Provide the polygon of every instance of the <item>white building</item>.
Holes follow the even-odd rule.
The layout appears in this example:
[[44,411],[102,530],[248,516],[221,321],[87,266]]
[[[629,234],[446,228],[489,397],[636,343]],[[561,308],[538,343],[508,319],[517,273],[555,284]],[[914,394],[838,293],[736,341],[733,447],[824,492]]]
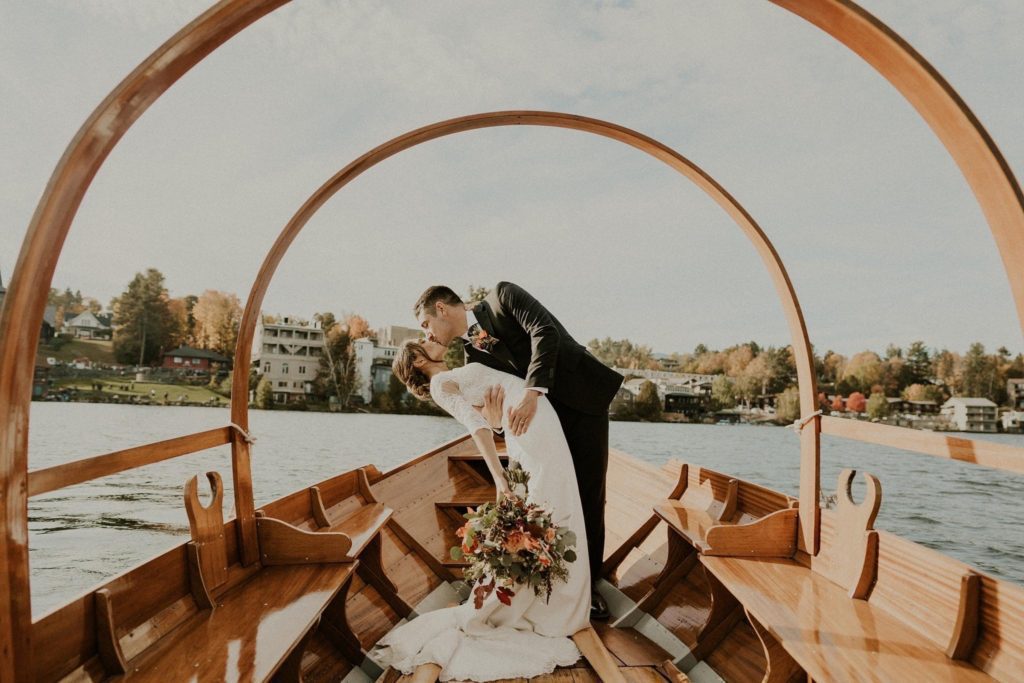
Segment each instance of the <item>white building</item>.
[[313,382],[317,375],[324,346],[324,334],[318,323],[301,323],[293,318],[284,317],[280,323],[265,323],[261,320],[257,327],[253,355],[253,362],[259,374],[271,383],[275,403],[287,403],[304,397],[311,392]]
[[998,409],[995,403],[985,398],[965,397],[952,397],[941,406],[941,414],[946,417],[953,426],[960,431],[977,432],[996,432],[998,421]]
[[86,310],[76,316],[68,316],[64,323],[62,332],[71,334],[77,338],[92,339],[110,339],[112,335],[111,314],[94,314],[90,311]]
[[384,347],[398,347],[407,340],[412,339],[419,339],[424,337],[424,332],[420,329],[392,325],[381,327],[376,330],[376,336],[379,346]]
[[367,405],[376,393],[387,391],[392,371],[392,364],[398,350],[396,346],[381,344],[373,338],[360,338],[353,342],[355,353],[356,389],[353,395],[359,395]]

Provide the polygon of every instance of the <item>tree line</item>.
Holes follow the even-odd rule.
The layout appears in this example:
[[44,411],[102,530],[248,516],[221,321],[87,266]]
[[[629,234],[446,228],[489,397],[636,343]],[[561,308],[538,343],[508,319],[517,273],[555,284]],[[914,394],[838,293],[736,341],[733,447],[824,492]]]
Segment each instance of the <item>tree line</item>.
[[[819,388],[824,392],[845,397],[857,394],[863,396],[899,397],[909,400],[933,400],[940,403],[953,396],[984,397],[1000,405],[1007,403],[1007,379],[1024,378],[1024,354],[1012,355],[1004,345],[989,354],[980,342],[972,343],[964,354],[944,348],[929,347],[924,341],[915,341],[906,348],[891,343],[882,355],[869,349],[847,356],[828,350],[822,355],[814,352],[814,362]],[[677,372],[719,375],[713,382],[712,392],[716,405],[729,408],[740,402],[748,402],[759,396],[781,394],[796,384],[796,366],[791,346],[763,347],[754,341],[734,345],[722,350],[714,350],[701,343],[691,353],[675,353],[663,358],[656,357],[649,347],[624,339],[592,339],[587,346],[594,355],[608,365],[629,369],[673,370]]]

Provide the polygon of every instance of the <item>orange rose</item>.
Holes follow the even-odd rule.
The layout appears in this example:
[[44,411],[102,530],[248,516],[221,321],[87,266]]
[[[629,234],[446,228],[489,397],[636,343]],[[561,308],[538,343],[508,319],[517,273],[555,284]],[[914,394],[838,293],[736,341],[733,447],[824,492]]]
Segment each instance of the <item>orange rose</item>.
[[554,541],[556,533],[554,527],[549,527],[545,532],[545,540],[549,543]]

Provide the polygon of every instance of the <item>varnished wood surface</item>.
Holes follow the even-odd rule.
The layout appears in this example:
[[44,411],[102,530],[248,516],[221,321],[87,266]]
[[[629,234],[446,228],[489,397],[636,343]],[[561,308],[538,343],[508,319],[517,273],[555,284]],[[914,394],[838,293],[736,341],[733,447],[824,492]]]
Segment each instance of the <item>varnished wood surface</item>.
[[704,556],[701,561],[814,680],[941,681],[992,681],[991,677],[968,664],[948,659],[942,650],[884,610],[876,608],[865,601],[850,599],[842,589],[824,577],[791,560],[721,558]]
[[158,645],[130,662],[124,679],[135,681],[262,681],[272,674],[300,641],[355,569],[355,564],[314,564],[266,568],[236,589],[219,597],[217,609],[200,613],[163,639]]
[[229,427],[222,427],[175,438],[69,462],[29,472],[29,496],[34,496],[161,461],[230,443],[231,436]]
[[853,501],[851,491],[855,470],[845,469],[838,474],[836,491],[837,501],[833,516],[834,522],[831,543],[821,545],[819,554],[811,559],[812,568],[846,590],[851,598],[866,598],[874,583],[877,565],[878,535],[873,526],[882,501],[882,493],[880,481],[871,474],[865,474],[866,484],[866,494],[862,503],[858,504]]
[[1024,448],[998,442],[967,438],[961,435],[944,434],[844,418],[824,416],[822,420],[822,433],[896,448],[1018,473],[1024,473]]
[[[27,512],[27,458],[28,408],[33,369],[24,357],[37,345],[47,290],[70,225],[85,192],[107,155],[144,111],[190,68],[249,24],[283,4],[284,0],[222,0],[156,50],[108,95],[81,127],[56,167],[34,213],[0,315],[0,405],[9,406],[0,423],[0,500],[0,527],[4,528],[0,556],[0,601],[6,618],[0,619],[0,677],[23,682],[32,674],[31,613],[28,585]],[[1020,323],[1024,328],[1024,194],[991,137],[951,86],[908,44],[875,17],[848,0],[774,0],[835,37],[885,76],[926,120],[956,160],[984,211],[1008,273]],[[816,393],[809,339],[790,283],[775,252],[766,241],[761,255],[767,265],[778,264],[773,277],[790,325],[799,378],[802,415],[811,415]],[[814,417],[801,436],[801,547],[813,554],[818,551],[818,513],[819,421]],[[252,517],[248,443],[243,445],[233,442],[233,473],[236,481],[239,541],[243,564],[250,564],[255,554],[255,524]],[[252,320],[274,267],[260,274],[246,308],[245,318]],[[247,429],[247,405],[235,399],[232,405],[232,421]],[[252,329],[241,333],[243,363],[248,365]],[[311,215],[330,194],[312,197],[304,208]],[[237,376],[234,397],[246,395],[243,376]],[[736,205],[738,221],[750,218]],[[398,150],[379,154],[384,159]],[[424,141],[410,139],[408,146]]]

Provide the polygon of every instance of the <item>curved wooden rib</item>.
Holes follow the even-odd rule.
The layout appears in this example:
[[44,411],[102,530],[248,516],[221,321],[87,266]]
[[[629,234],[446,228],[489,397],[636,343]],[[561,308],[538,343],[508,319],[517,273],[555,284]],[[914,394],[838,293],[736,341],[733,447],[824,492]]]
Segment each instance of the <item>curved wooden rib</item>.
[[890,82],[924,119],[952,156],[971,188],[985,216],[1002,258],[1016,306],[1019,321],[1024,331],[1024,195],[1007,162],[979,120],[946,80],[908,43],[878,19],[850,0],[770,0],[775,4],[801,17],[829,34],[859,56]]
[[[331,197],[364,172],[392,156],[423,143],[453,134],[495,127],[519,125],[554,127],[594,134],[627,144],[661,161],[695,184],[726,211],[755,247],[772,280],[788,322],[797,368],[802,413],[809,414],[816,410],[817,391],[812,352],[802,312],[790,279],[774,246],[754,219],[724,188],[697,165],[674,150],[654,139],[613,123],[564,113],[537,111],[503,111],[471,115],[434,123],[399,136],[367,152],[343,168],[313,193],[286,224],[263,262],[254,282],[241,319],[235,353],[235,364],[243,368],[250,363],[252,342],[265,294],[276,269],[292,243],[307,223]],[[801,433],[801,507],[802,545],[812,553],[817,549],[819,482],[819,424],[815,418]],[[232,421],[244,428],[247,424],[247,379],[240,374],[233,379]]]

